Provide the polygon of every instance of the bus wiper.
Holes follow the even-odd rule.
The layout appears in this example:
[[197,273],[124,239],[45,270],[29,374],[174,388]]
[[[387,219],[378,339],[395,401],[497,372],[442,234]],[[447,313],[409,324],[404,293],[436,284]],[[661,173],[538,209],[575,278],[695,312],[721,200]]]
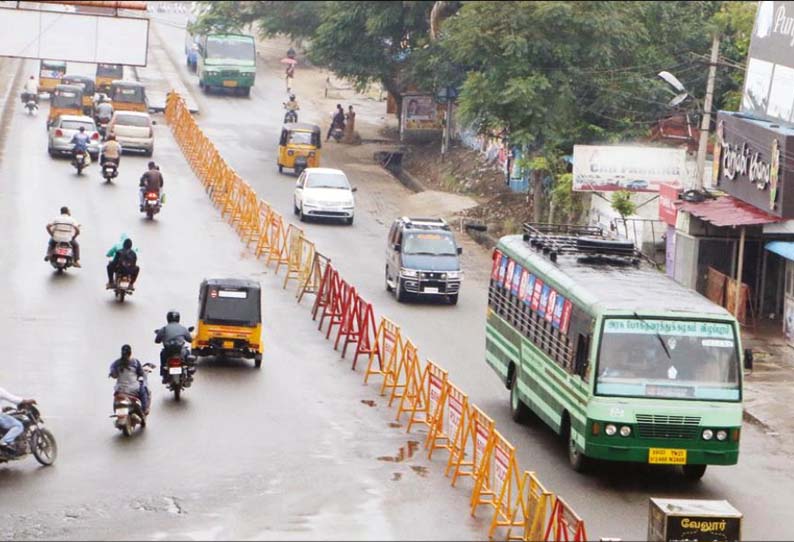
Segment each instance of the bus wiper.
[[[661,335],[657,330],[655,333],[665,353],[669,359],[672,359],[670,352]],[[647,321],[640,317],[636,311],[632,314],[636,317],[635,318],[639,320],[646,325],[650,326]]]

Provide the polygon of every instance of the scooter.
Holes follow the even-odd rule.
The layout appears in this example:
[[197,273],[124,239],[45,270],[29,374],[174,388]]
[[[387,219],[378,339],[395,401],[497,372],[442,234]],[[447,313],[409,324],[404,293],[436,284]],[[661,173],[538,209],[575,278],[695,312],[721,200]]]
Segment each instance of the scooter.
[[159,213],[161,206],[160,197],[158,193],[154,192],[146,192],[144,195],[143,206],[141,211],[146,213],[148,219],[152,220],[155,214]]
[[[146,427],[146,414],[143,410],[141,401],[138,397],[120,392],[114,392],[114,399],[113,403],[114,413],[110,417],[115,419],[114,424],[115,428],[121,431],[125,436],[129,437],[139,425],[142,429]],[[145,363],[143,367],[145,374],[150,373],[155,366],[150,363]],[[140,376],[138,380],[145,384],[146,378]]]
[[75,151],[72,162],[72,164],[76,169],[78,175],[81,175],[83,170],[89,165],[90,161],[87,151]]
[[342,128],[338,126],[336,126],[332,128],[330,136],[337,142],[340,142],[344,136],[344,132]]
[[72,245],[68,242],[57,242],[52,252],[48,257],[48,260],[52,266],[59,274],[68,268],[73,266],[74,258]]
[[298,123],[298,118],[296,110],[290,109],[285,113],[284,120],[284,124],[294,123]]
[[22,101],[28,115],[31,116],[38,112],[38,95],[31,93],[23,93],[22,97]]
[[109,183],[118,176],[118,166],[116,162],[112,160],[106,160],[102,166],[102,175],[106,182]]

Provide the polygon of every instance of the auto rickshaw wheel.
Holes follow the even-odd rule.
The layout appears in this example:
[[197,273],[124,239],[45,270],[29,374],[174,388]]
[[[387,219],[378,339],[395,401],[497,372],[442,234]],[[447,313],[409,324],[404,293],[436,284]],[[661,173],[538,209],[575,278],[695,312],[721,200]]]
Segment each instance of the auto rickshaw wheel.
[[280,164],[278,164],[278,169],[279,173],[283,173],[283,166]]
[[255,368],[260,369],[262,364],[262,354],[257,353],[254,358],[255,364]]

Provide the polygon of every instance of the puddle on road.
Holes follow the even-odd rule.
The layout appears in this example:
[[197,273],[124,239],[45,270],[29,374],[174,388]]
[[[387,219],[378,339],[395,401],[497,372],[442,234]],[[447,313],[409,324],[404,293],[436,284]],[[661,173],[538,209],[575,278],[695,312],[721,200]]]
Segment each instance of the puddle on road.
[[376,402],[373,400],[361,400],[360,402],[363,404],[365,404],[370,407],[374,407],[376,406]]
[[390,462],[394,462],[398,463],[408,459],[412,458],[419,446],[419,442],[411,440],[412,441],[408,441],[407,445],[400,448],[396,456],[381,456],[377,458],[380,461]]
[[392,475],[391,481],[399,481],[402,477],[402,473],[397,472],[393,472]]
[[398,422],[391,422],[387,425],[391,428],[401,428],[404,426]]
[[426,477],[428,472],[428,468],[423,466],[411,466],[411,469],[418,475],[422,477]]

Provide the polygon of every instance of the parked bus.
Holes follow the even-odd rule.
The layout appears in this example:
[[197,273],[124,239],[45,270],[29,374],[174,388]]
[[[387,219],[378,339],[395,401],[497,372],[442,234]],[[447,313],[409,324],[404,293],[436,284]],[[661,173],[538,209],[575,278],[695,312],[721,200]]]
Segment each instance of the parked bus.
[[197,71],[199,79],[199,85],[205,92],[215,88],[230,88],[236,90],[238,94],[246,96],[250,95],[250,90],[254,83],[256,71],[256,57],[254,40],[253,36],[240,34],[211,34],[200,37],[198,45],[198,58]]
[[[708,464],[727,465],[737,464],[742,420],[742,371],[739,327],[734,317],[721,307],[649,266],[642,265],[633,244],[604,240],[596,228],[526,224],[525,234],[502,237],[495,249],[489,291],[486,330],[486,360],[510,391],[510,411],[516,422],[535,414],[565,439],[572,468],[581,471],[592,463],[590,459],[680,465],[686,478],[696,480],[702,477]],[[745,351],[745,363],[751,363],[751,352]]]

